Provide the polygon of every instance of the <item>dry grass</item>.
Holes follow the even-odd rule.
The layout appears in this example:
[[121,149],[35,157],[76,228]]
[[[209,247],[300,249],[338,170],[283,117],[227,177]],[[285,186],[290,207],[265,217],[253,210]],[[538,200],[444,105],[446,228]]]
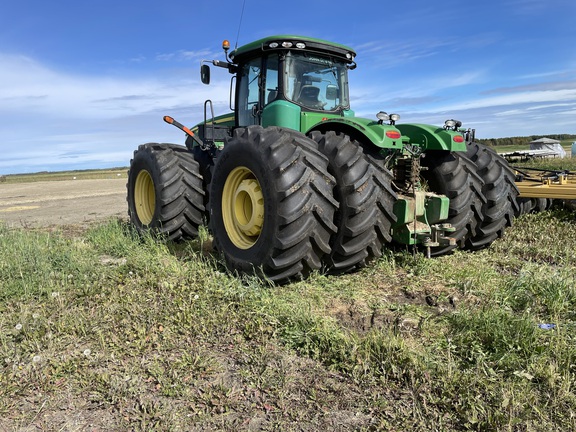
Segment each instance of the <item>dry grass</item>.
[[97,179],[105,179],[127,177],[128,168],[115,168],[113,169],[89,170],[68,171],[58,172],[43,172],[28,174],[17,174],[1,176],[0,181],[7,183],[24,183],[44,181],[56,181],[78,179],[76,180]]

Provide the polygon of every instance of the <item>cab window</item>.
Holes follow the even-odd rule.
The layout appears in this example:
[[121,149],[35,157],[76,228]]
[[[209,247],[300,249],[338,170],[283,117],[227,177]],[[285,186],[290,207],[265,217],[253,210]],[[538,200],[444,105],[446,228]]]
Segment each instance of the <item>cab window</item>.
[[330,58],[304,53],[295,53],[291,52],[286,56],[284,77],[285,95],[287,99],[308,109],[330,111],[348,108],[349,104],[347,89],[347,68],[343,62],[335,61]]

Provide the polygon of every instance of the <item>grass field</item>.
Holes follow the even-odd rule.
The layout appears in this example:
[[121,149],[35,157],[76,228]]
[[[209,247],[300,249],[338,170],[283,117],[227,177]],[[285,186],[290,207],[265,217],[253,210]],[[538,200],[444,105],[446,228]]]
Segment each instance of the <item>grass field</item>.
[[209,238],[177,246],[138,236],[124,222],[112,220],[80,234],[0,229],[0,362],[0,430],[524,430],[576,430],[576,397],[574,393],[576,361],[576,219],[573,213],[557,210],[524,216],[491,249],[430,259],[400,251],[390,252],[371,267],[355,274],[333,277],[318,274],[308,280],[278,287],[228,274],[209,252]]
[[576,430],[576,213],[559,209],[522,216],[491,248],[473,253],[459,252],[430,260],[403,250],[386,252],[374,265],[359,272],[335,277],[317,274],[305,281],[279,286],[229,274],[212,254],[207,232],[198,240],[183,244],[167,244],[147,236],[140,236],[122,220],[110,220],[85,230],[66,226],[57,231],[13,229],[0,225],[0,430],[288,430],[563,431]]

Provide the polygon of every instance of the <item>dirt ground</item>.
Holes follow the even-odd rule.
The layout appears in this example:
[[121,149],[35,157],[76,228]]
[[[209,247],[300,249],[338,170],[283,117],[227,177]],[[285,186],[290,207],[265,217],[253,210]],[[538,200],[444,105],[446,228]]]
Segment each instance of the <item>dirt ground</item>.
[[87,225],[93,222],[107,219],[111,217],[127,217],[126,188],[126,178],[113,179],[49,181],[39,182],[7,184],[0,184],[0,220],[10,227],[17,227],[34,228],[74,224]]

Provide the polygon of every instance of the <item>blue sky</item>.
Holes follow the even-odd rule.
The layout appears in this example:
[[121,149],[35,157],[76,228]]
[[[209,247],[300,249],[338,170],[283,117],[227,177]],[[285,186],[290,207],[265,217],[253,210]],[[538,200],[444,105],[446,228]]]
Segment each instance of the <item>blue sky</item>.
[[229,73],[214,69],[211,86],[200,84],[199,69],[201,59],[222,59],[221,41],[228,38],[234,47],[273,34],[298,34],[335,41],[355,48],[358,67],[350,73],[351,103],[357,115],[372,118],[380,110],[399,113],[403,122],[442,124],[446,118],[460,119],[466,127],[475,128],[480,138],[576,132],[576,0],[517,0],[451,1],[407,0],[402,2],[294,0],[288,3],[246,0],[241,26],[242,1],[153,1],[103,0],[2,1],[0,13],[0,174],[127,166],[137,145],[147,142],[183,143],[183,133],[161,121],[167,114],[190,126],[202,120],[204,99],[213,99],[217,115],[228,111]]

